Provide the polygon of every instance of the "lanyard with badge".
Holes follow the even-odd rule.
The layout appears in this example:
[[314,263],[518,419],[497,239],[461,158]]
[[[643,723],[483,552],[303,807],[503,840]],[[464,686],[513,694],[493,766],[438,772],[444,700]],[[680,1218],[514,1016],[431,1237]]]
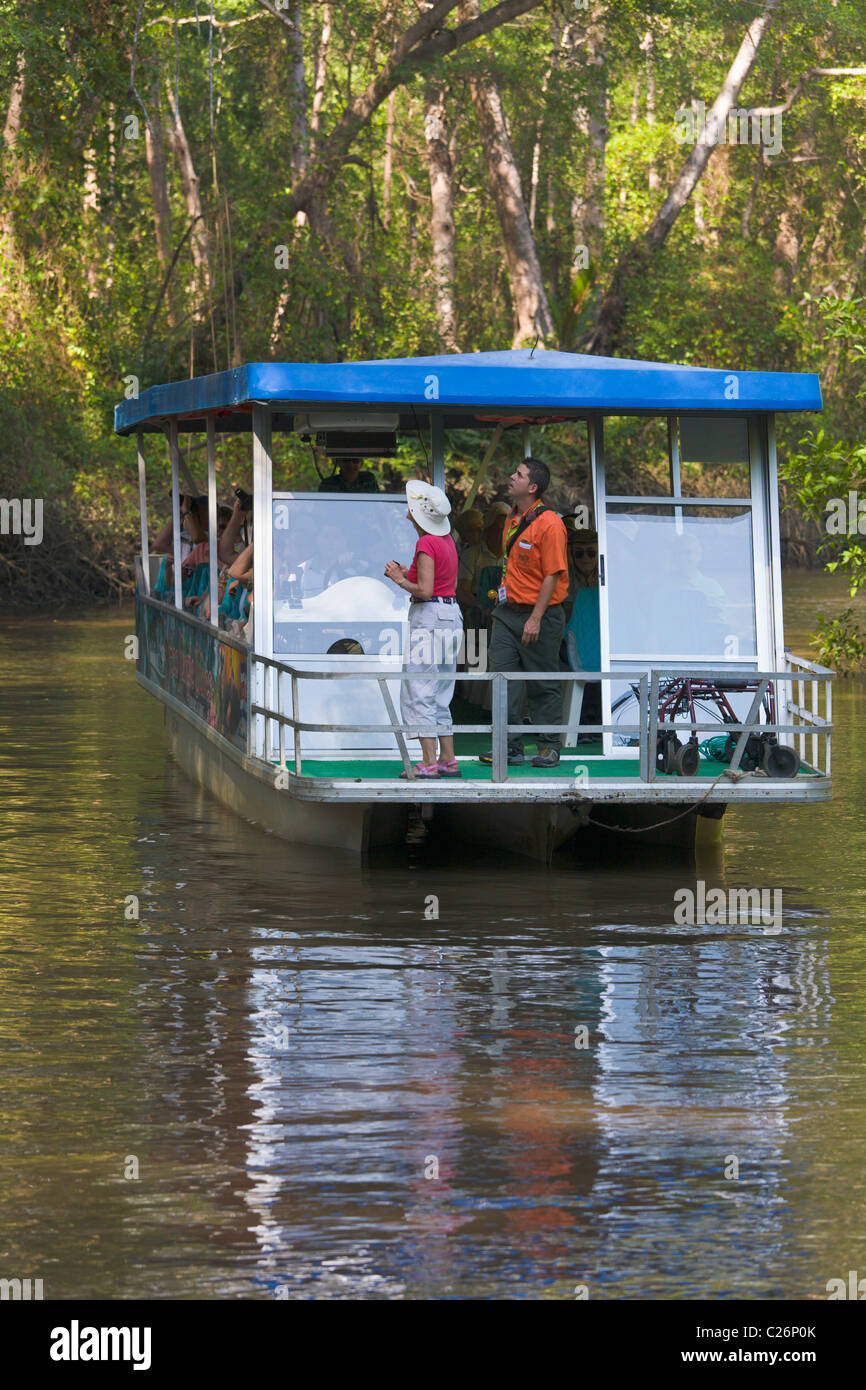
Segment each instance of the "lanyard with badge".
[[539,510],[545,510],[540,498],[536,503],[525,512],[522,517],[514,520],[509,527],[505,536],[503,552],[503,564],[501,582],[497,594],[499,604],[506,602],[506,579],[508,560],[509,555],[514,542],[521,533],[535,520]]

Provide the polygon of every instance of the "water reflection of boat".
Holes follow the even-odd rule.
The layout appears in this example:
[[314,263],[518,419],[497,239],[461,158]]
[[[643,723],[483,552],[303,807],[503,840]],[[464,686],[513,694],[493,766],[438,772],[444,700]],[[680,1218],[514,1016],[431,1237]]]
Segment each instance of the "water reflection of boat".
[[[688,845],[718,830],[727,804],[801,802],[829,797],[830,673],[784,650],[774,413],[822,408],[815,376],[767,373],[724,372],[554,353],[521,351],[364,363],[256,364],[207,378],[156,387],[116,407],[116,431],[138,436],[143,515],[146,505],[143,435],[167,431],[171,448],[176,545],[179,537],[179,433],[206,434],[212,535],[216,508],[215,444],[217,431],[252,431],[256,594],[253,648],[183,611],[177,587],[173,606],[151,594],[146,519],[138,596],[139,681],[164,703],[171,749],[183,766],[229,806],[292,840],[362,851],[403,839],[410,807],[419,807],[447,834],[549,862],[552,852],[592,823],[639,831],[647,841]],[[599,551],[599,671],[558,670],[566,693],[563,731],[570,740],[557,768],[507,767],[506,673],[469,672],[461,686],[490,681],[491,716],[478,704],[456,730],[462,780],[420,783],[399,777],[420,751],[397,717],[406,648],[407,598],[382,582],[385,561],[412,553],[414,542],[402,495],[280,492],[272,486],[272,432],[321,430],[331,454],[391,453],[399,436],[418,433],[422,414],[429,425],[433,481],[443,486],[446,429],[535,428],[541,454],[543,429],[585,428]],[[657,421],[667,440],[668,490],[652,495],[612,495],[605,480],[605,426],[623,414]],[[602,724],[578,724],[583,691],[592,682],[601,685]],[[739,480],[728,498],[695,481],[719,465]],[[698,704],[667,699],[672,684],[695,682],[703,693]],[[476,759],[493,738],[492,768]],[[714,731],[731,735],[713,748],[705,742]]]

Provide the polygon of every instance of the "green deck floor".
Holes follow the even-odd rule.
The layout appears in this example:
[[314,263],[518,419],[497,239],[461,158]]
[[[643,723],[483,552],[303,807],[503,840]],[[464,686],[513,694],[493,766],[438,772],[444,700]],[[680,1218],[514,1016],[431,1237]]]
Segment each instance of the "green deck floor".
[[[563,748],[559,766],[549,769],[533,767],[531,763],[509,766],[508,779],[573,779],[577,767],[585,768],[589,780],[618,778],[639,780],[639,762],[638,758],[602,757],[601,736],[596,742],[581,744],[579,748]],[[360,782],[367,780],[389,780],[400,777],[403,767],[399,756],[379,759],[348,759],[302,758],[302,775]],[[454,735],[455,752],[459,762],[463,780],[491,781],[492,766],[478,762],[478,754],[491,747],[491,734],[466,734]],[[480,724],[490,717],[489,712],[468,703],[457,695],[451,705],[455,724]],[[723,774],[727,763],[701,758],[697,776],[711,781]],[[537,753],[537,743],[527,736],[524,746],[527,757]],[[676,774],[657,773],[657,780],[677,779]],[[813,774],[813,769],[804,763],[801,768],[801,775]],[[295,767],[290,756],[285,765],[290,771]]]
[[[566,753],[557,768],[537,768],[529,763],[508,767],[508,780],[548,778],[573,779],[577,767],[586,768],[588,779],[639,778],[639,763],[637,759],[621,759],[613,758],[586,761],[575,753]],[[399,778],[403,764],[398,758],[389,760],[359,759],[337,759],[330,761],[315,759],[302,759],[302,774],[306,776],[359,781]],[[492,767],[481,763],[476,758],[460,756],[459,761],[463,780],[491,781]],[[718,762],[701,760],[698,776],[711,780],[720,775],[726,765]],[[289,770],[293,770],[293,763],[290,757],[285,763]],[[669,774],[657,774],[659,780],[665,779]]]

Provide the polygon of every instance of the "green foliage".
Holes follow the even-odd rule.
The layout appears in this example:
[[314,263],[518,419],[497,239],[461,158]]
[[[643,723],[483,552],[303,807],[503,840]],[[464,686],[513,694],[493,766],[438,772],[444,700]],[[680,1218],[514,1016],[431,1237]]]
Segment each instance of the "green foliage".
[[821,663],[835,670],[842,676],[850,675],[862,669],[866,652],[866,637],[854,620],[853,610],[848,608],[835,618],[818,617],[817,622],[817,632],[812,638],[812,644],[817,648]]
[[[785,480],[792,484],[797,500],[807,515],[820,524],[826,533],[820,547],[829,571],[842,573],[847,581],[850,595],[855,597],[866,582],[866,545],[856,538],[866,533],[866,441],[830,435],[823,426],[810,430],[800,441],[799,450],[789,456],[781,471]],[[807,303],[815,303],[822,319],[828,344],[842,346],[848,366],[862,363],[866,355],[866,300],[859,298],[840,299],[834,296],[823,296],[816,301],[806,294]],[[864,503],[862,514],[859,505],[861,489]],[[835,640],[834,635],[826,639],[822,632],[821,641]],[[865,392],[861,389],[856,395],[862,400]]]

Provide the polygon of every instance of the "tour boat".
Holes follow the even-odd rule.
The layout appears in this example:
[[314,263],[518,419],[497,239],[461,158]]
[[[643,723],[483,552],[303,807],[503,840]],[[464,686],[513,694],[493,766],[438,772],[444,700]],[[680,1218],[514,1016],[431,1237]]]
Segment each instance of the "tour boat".
[[[417,813],[445,838],[549,862],[554,852],[577,836],[628,831],[627,841],[687,846],[718,834],[728,805],[817,802],[830,797],[831,671],[787,652],[784,644],[775,415],[822,410],[816,375],[733,371],[581,355],[536,349],[340,363],[254,363],[209,376],[150,387],[116,406],[115,431],[137,437],[141,515],[141,551],[136,598],[139,684],[163,703],[169,748],[180,765],[229,808],[291,841],[363,853],[405,841],[410,814]],[[460,778],[420,780],[411,774],[421,748],[399,716],[408,627],[408,596],[383,576],[387,560],[410,561],[416,541],[403,493],[280,491],[273,487],[272,443],[281,431],[316,442],[326,457],[393,458],[404,436],[420,442],[431,482],[444,488],[448,432],[475,431],[482,440],[516,430],[524,454],[546,458],[545,434],[563,427],[585,442],[599,560],[596,604],[599,670],[557,669],[563,688],[562,757],[555,768],[507,764],[509,732],[536,741],[551,729],[507,725],[507,681],[525,678],[486,671],[470,647],[453,709]],[[231,431],[252,435],[254,598],[248,641],[217,626],[216,434]],[[203,435],[208,475],[211,622],[194,617],[183,607],[180,560],[180,439]],[[172,473],[174,592],[153,593],[158,559],[149,554],[144,436],[166,434]],[[600,688],[600,723],[580,722],[584,690]],[[651,456],[620,458],[629,437],[651,441]],[[493,764],[478,761],[484,748],[493,750]]]

